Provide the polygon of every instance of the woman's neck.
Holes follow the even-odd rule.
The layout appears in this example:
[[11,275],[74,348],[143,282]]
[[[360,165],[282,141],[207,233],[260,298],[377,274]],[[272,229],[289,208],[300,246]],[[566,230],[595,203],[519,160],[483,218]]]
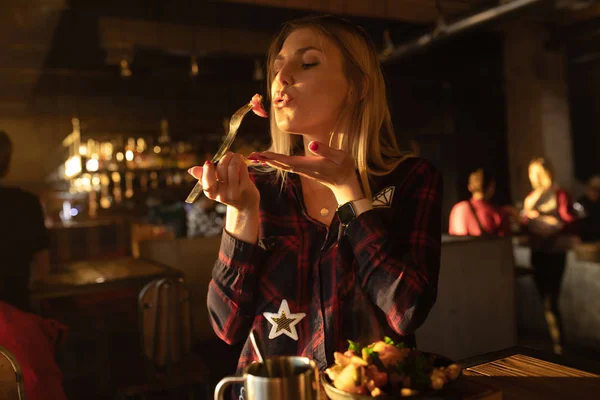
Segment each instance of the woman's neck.
[[476,201],[479,201],[484,199],[484,197],[483,193],[482,193],[477,192],[472,194],[472,199]]
[[540,185],[534,188],[534,191],[539,192],[543,192],[548,190],[552,188],[552,184],[548,185]]

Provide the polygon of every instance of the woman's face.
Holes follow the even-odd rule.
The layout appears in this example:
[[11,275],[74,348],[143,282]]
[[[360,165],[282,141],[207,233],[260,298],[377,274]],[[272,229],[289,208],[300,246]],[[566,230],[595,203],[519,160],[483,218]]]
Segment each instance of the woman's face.
[[552,183],[550,177],[545,169],[541,165],[534,163],[529,166],[529,179],[533,188],[536,189],[545,189],[549,187]]
[[291,33],[286,39],[272,66],[275,76],[271,88],[272,104],[275,120],[278,128],[285,132],[291,133],[306,134],[319,137],[328,138],[329,133],[334,130],[338,117],[346,103],[350,87],[343,71],[343,59],[340,50],[325,36],[310,28],[301,28]]

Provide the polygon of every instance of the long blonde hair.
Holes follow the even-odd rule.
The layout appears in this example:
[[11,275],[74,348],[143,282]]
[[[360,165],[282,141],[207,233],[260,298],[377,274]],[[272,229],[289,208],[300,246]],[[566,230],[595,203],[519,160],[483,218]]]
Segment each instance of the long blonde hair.
[[[267,93],[270,98],[271,86],[276,74],[273,68],[274,61],[287,37],[296,30],[303,28],[310,28],[330,39],[339,49],[343,56],[344,73],[350,86],[350,104],[344,115],[341,132],[332,132],[329,145],[343,150],[353,158],[358,169],[361,183],[366,197],[371,199],[372,195],[369,182],[369,175],[379,176],[388,174],[396,168],[406,157],[398,147],[391,120],[386,94],[386,85],[373,43],[364,30],[341,18],[330,16],[320,16],[303,18],[286,23],[271,45],[267,57]],[[301,147],[301,138],[284,133],[278,127],[273,117],[270,122],[272,144],[270,150],[279,153],[289,155],[295,154]],[[284,183],[288,174],[284,171],[278,170],[278,174]],[[337,136],[337,143],[333,144],[333,136]]]

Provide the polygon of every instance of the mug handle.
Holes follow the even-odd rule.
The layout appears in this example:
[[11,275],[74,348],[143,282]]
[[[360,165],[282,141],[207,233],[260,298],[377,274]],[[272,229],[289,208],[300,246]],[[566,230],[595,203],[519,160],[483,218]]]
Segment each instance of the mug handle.
[[238,377],[226,377],[221,380],[217,385],[215,389],[214,398],[214,400],[224,400],[224,397],[225,389],[232,384],[237,383],[244,383],[246,379],[242,376]]

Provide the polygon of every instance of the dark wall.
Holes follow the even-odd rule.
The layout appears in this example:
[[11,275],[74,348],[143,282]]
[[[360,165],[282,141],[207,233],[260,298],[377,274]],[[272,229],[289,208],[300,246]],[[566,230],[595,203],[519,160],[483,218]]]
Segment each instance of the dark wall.
[[573,154],[576,178],[581,181],[585,181],[595,174],[600,174],[600,72],[600,62],[596,60],[592,62],[578,64],[570,63],[568,71],[570,98],[571,127],[573,138]]
[[426,52],[385,67],[390,89],[390,98],[394,122],[400,141],[406,148],[408,140],[413,139],[419,144],[421,155],[434,163],[443,172],[444,182],[443,229],[447,229],[448,216],[451,208],[456,202],[469,198],[466,184],[469,173],[477,168],[484,167],[494,171],[497,182],[497,193],[494,200],[497,204],[508,204],[510,200],[506,138],[505,105],[503,63],[503,40],[501,34],[482,32],[475,32],[446,42]]

